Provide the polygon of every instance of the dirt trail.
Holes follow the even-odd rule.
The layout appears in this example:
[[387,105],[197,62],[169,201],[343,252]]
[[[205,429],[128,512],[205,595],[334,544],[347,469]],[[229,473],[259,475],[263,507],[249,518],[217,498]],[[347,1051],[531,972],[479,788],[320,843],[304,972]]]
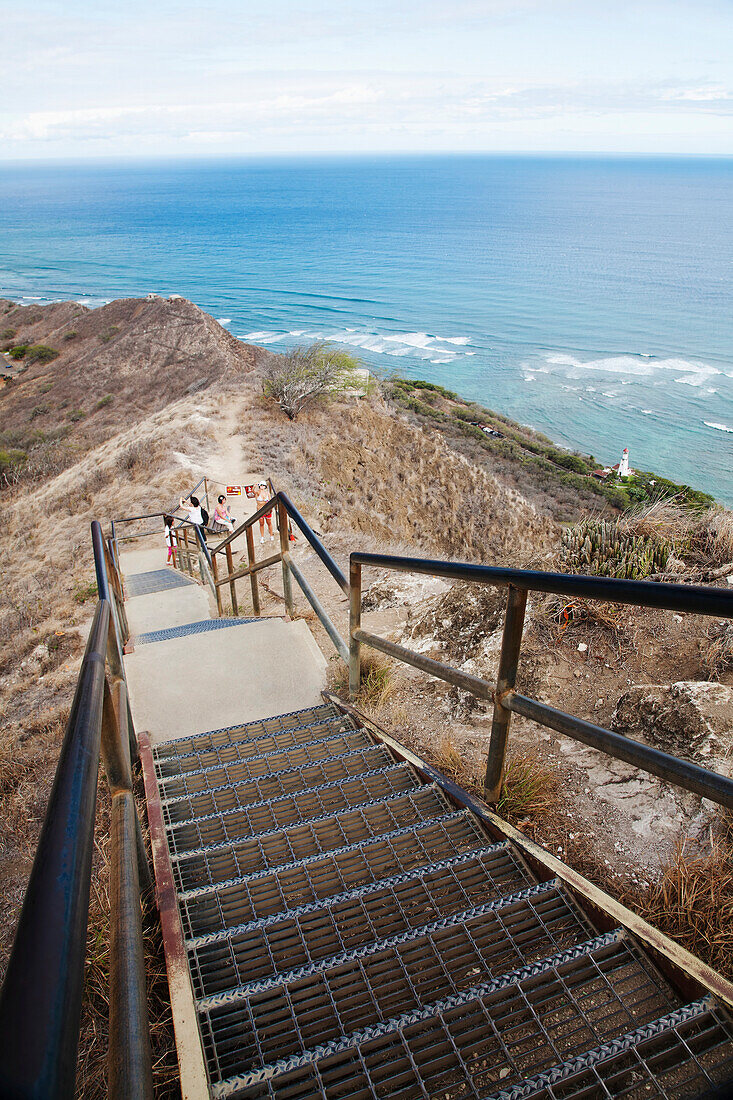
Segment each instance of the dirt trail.
[[[252,484],[268,476],[269,470],[263,469],[261,456],[254,452],[240,432],[244,419],[252,415],[250,396],[246,394],[228,393],[220,400],[214,417],[208,419],[215,432],[212,447],[200,461],[195,464],[189,463],[192,471],[199,477],[206,476],[209,482],[210,500],[212,508],[216,498],[211,493],[226,490],[227,485],[239,485]],[[233,514],[239,521],[255,511],[255,501],[246,497],[243,491],[241,497],[231,496],[229,500]]]

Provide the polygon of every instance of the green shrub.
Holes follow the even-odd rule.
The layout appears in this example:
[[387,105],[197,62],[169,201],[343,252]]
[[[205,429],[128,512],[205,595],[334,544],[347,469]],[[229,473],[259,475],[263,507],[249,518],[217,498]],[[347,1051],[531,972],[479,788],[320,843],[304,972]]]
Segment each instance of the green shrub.
[[410,385],[416,389],[421,389],[427,391],[432,391],[450,400],[459,400],[458,395],[452,391],[448,390],[437,384],[418,379],[411,381]]
[[314,401],[325,399],[341,391],[350,389],[354,383],[354,372],[360,365],[359,361],[344,351],[334,348],[326,343],[320,342],[307,347],[297,347],[281,356],[274,357],[263,369],[263,392],[276,400],[289,419],[294,420],[302,410]]
[[31,411],[29,419],[33,420],[40,416],[45,414],[49,412],[48,406],[44,405],[37,405]]
[[97,401],[94,407],[96,411],[100,410],[105,407],[110,405],[113,400],[113,395],[109,394],[102,398]]
[[81,409],[76,409],[68,413],[67,416],[68,420],[74,423],[81,420],[86,416],[85,412]]
[[87,600],[97,597],[98,592],[96,580],[85,585],[80,586],[75,589],[73,595],[74,599],[77,603],[82,604]]
[[99,336],[101,343],[107,343],[111,341],[114,337],[120,330],[120,326],[116,325],[113,325],[104,333]]
[[5,328],[0,335],[0,339],[5,340],[10,340],[17,335],[17,330],[12,328]]
[[12,448],[8,449],[0,449],[0,483],[6,486],[16,483],[27,460],[27,453],[19,449]]
[[74,330],[67,332],[64,336],[64,340],[71,340],[77,337],[78,333]]
[[650,535],[636,535],[621,528],[619,521],[610,521],[594,518],[584,520],[563,532],[561,543],[561,559],[567,571],[626,579],[639,579],[665,571],[672,548],[667,540]]
[[582,457],[576,454],[555,451],[548,455],[553,462],[558,465],[578,473],[588,475],[593,471]]
[[10,358],[14,360],[20,360],[24,358],[28,349],[28,345],[17,345],[9,349]]
[[29,364],[39,363],[44,364],[52,361],[58,357],[60,353],[57,350],[42,344],[36,344],[32,345],[28,345],[26,349],[26,359]]

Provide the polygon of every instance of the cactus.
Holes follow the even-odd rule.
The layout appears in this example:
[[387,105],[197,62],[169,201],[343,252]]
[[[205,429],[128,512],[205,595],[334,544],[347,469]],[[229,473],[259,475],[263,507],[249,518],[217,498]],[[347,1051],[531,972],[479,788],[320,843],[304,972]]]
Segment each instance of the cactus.
[[664,539],[641,535],[634,535],[620,528],[618,521],[598,519],[587,519],[563,531],[561,543],[561,560],[566,571],[627,579],[641,579],[656,573],[664,573],[671,551],[671,545]]

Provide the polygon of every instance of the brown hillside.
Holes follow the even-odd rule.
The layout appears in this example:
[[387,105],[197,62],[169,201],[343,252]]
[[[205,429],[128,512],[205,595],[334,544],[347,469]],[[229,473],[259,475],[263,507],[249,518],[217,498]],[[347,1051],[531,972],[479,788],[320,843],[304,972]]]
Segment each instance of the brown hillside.
[[71,437],[77,453],[188,393],[203,389],[221,379],[250,371],[266,352],[238,341],[207,314],[186,299],[121,299],[92,311],[72,301],[25,308],[0,299],[0,330],[4,335],[2,345],[43,344],[60,352],[51,363],[15,364],[21,368],[14,379],[0,389],[0,424],[6,444],[26,449],[49,438]]
[[391,543],[412,544],[426,553],[494,564],[525,563],[547,551],[556,539],[556,526],[515,491],[504,486],[490,474],[451,449],[440,434],[418,429],[385,406],[373,403],[331,411],[329,419],[336,422],[337,434],[329,434],[321,443],[319,475],[334,511],[334,526]]

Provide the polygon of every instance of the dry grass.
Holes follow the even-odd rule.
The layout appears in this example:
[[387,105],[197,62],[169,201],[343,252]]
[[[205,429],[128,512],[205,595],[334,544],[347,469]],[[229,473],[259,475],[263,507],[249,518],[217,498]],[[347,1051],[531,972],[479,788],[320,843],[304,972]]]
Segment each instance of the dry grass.
[[529,750],[513,757],[506,766],[500,796],[497,805],[497,813],[511,823],[526,823],[528,819],[533,819],[550,813],[556,805],[559,794],[559,778],[556,772],[547,766],[538,755]]
[[454,741],[450,736],[446,736],[441,743],[437,751],[434,755],[434,764],[445,774],[454,779],[458,779],[461,775],[463,768],[462,760]]
[[689,555],[705,566],[722,566],[733,562],[733,511],[721,508],[715,508],[703,514],[698,520],[690,534],[687,547]]
[[718,680],[727,672],[733,668],[733,623],[717,624],[706,630],[700,643],[701,663],[705,674],[709,680]]
[[[363,649],[361,657],[361,666],[360,689],[354,704],[372,713],[382,709],[392,697],[396,690],[393,674],[393,664],[379,652]],[[335,693],[345,695],[348,691],[348,669],[340,660],[331,675],[331,688]]]
[[686,841],[679,844],[672,859],[663,869],[660,878],[644,893],[633,892],[622,900],[647,920],[729,979],[733,979],[733,841],[731,818],[726,817],[717,836],[711,836],[711,850],[706,855],[693,855],[688,851]]
[[[76,1095],[79,1100],[103,1100],[107,1097],[110,941],[109,844],[110,800],[105,779],[100,777],[92,886],[88,932],[83,1004],[80,1034]],[[156,1100],[179,1100],[181,1095],[161,931],[157,912],[148,900],[143,905],[143,928],[150,1039],[153,1064],[153,1083]],[[142,790],[137,790],[139,807]]]
[[695,519],[690,510],[683,507],[677,497],[670,497],[633,508],[624,513],[619,520],[619,528],[634,535],[665,540],[673,543],[686,538],[695,526]]
[[493,564],[519,562],[550,548],[555,539],[555,528],[517,493],[503,486],[485,470],[451,450],[441,433],[419,430],[377,402],[363,402],[355,406],[337,406],[329,411],[329,431],[324,433],[315,463],[329,506],[328,516],[337,516],[339,528],[349,528],[364,541],[364,536],[390,544],[401,543],[443,556]]
[[586,634],[596,627],[616,635],[624,625],[623,607],[615,604],[578,598],[572,600],[552,595],[541,597],[535,601],[533,622],[541,630],[550,635],[554,641],[560,641],[568,634],[576,633],[579,627],[583,627]]

